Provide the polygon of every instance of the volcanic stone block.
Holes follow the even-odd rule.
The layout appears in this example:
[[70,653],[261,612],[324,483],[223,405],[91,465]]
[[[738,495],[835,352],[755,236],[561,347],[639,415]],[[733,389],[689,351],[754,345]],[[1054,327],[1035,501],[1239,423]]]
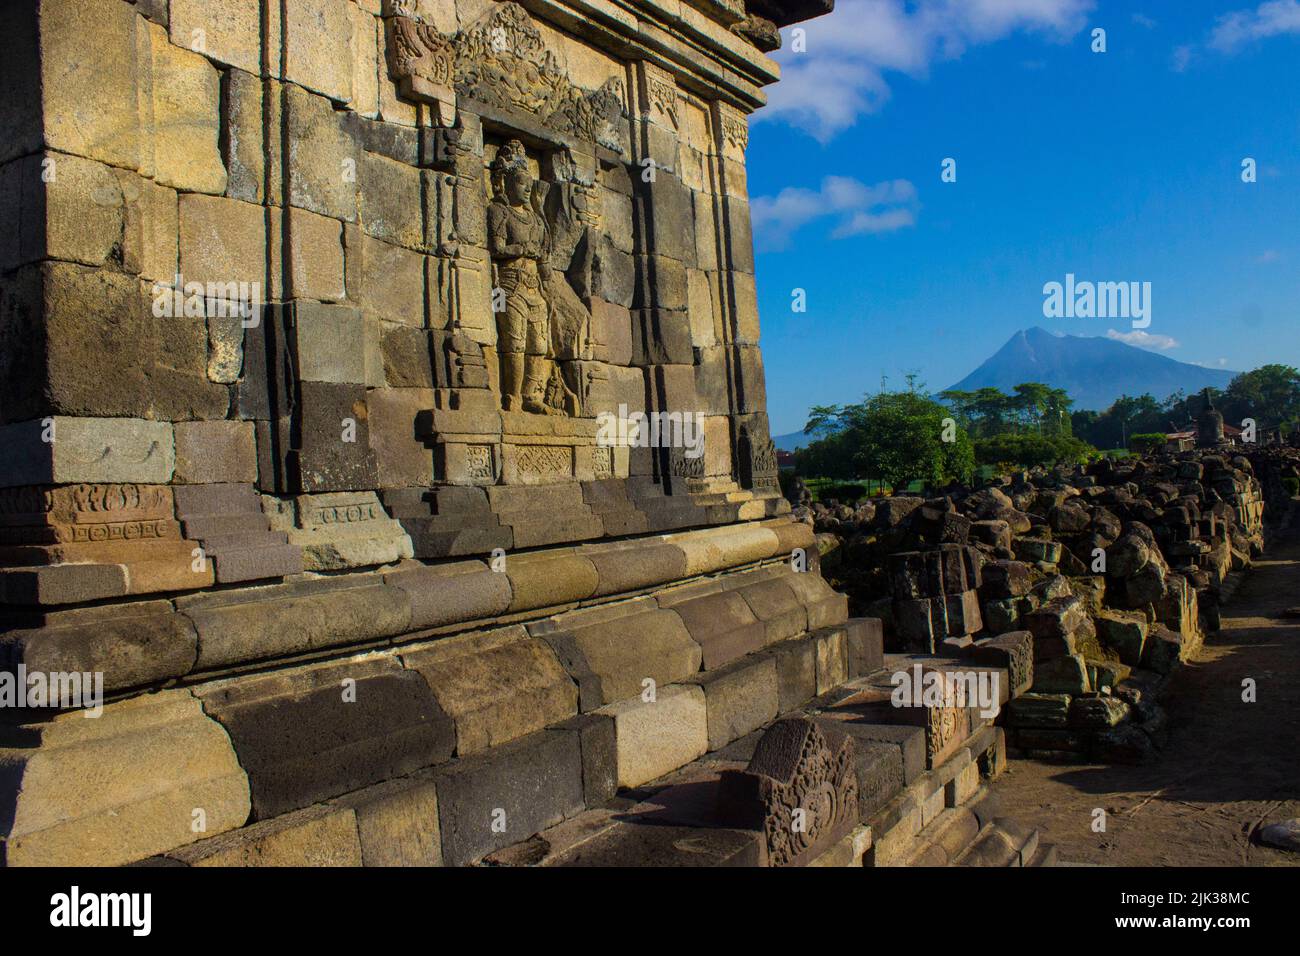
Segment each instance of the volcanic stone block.
[[594,594],[598,581],[596,569],[587,557],[569,553],[542,553],[507,557],[506,574],[514,591],[510,612],[563,604],[588,598]]
[[102,673],[104,690],[111,691],[143,685],[186,674],[196,658],[197,635],[189,620],[174,612],[167,601],[150,601],[60,613],[44,627],[13,630],[0,636],[0,664],[10,670],[23,663],[29,673]]
[[1089,692],[1091,687],[1088,677],[1086,663],[1082,657],[1077,655],[1067,655],[1041,661],[1035,660],[1033,690],[1040,694],[1061,694],[1076,695]]
[[289,543],[302,547],[304,566],[309,570],[329,570],[385,564],[414,556],[411,541],[398,522],[388,517],[374,492],[340,492],[330,494],[300,495],[288,502],[265,496],[263,502],[271,518],[272,529],[287,533]]
[[1076,726],[1094,729],[1107,729],[1116,725],[1126,718],[1130,709],[1127,703],[1116,697],[1100,696],[1077,697],[1072,700],[1069,713],[1069,723]]
[[799,707],[817,695],[817,639],[810,636],[805,638],[792,639],[776,645],[770,650],[777,668],[779,713],[785,714]]
[[891,747],[898,753],[903,773],[904,784],[908,785],[926,770],[926,738],[924,730],[918,727],[902,724],[885,724],[875,723],[846,713],[842,728],[843,732],[852,736],[857,741],[871,741]]
[[368,432],[368,414],[364,385],[309,382],[302,382],[300,386],[301,409],[300,444],[289,453],[289,471],[303,493],[357,490],[376,487],[378,480],[377,467]]
[[594,595],[600,596],[624,593],[664,584],[681,578],[685,572],[686,560],[682,550],[672,545],[637,541],[636,545],[592,552],[588,555],[598,575],[598,585]]
[[707,707],[708,751],[717,750],[777,718],[779,706],[778,678],[775,660],[767,655],[735,662],[719,670],[712,670],[692,678],[691,682],[703,688]]
[[579,739],[582,757],[584,801],[588,808],[602,807],[615,797],[617,789],[617,746],[614,720],[610,717],[600,713],[591,713],[577,716],[557,725],[553,729],[573,734]]
[[619,701],[601,709],[598,713],[612,717],[615,727],[619,787],[636,787],[662,776],[703,755],[709,748],[708,718],[705,691],[696,685],[661,686],[652,701],[636,698]]
[[40,420],[0,426],[0,442],[8,451],[4,465],[0,466],[0,487],[34,484],[116,483],[165,484],[171,480],[176,465],[173,426],[169,423],[120,418],[80,418],[57,416],[47,425]]
[[983,566],[983,582],[980,588],[981,596],[987,600],[1019,597],[1030,593],[1033,582],[1029,566],[1020,561],[994,561]]
[[1041,563],[1056,564],[1061,560],[1062,552],[1062,547],[1061,543],[1041,539],[1027,538],[1022,537],[1015,540],[1013,547],[1017,559],[1032,563]]
[[819,696],[838,687],[848,680],[848,650],[845,632],[843,628],[836,627],[823,629],[812,633],[816,643],[816,658],[817,692]]
[[401,654],[403,665],[422,674],[443,709],[456,725],[457,754],[463,756],[505,743],[573,716],[577,711],[577,689],[546,642],[529,637],[522,625],[497,630],[471,633],[405,649]]
[[331,805],[350,810],[355,816],[356,831],[360,844],[361,866],[442,866],[442,855],[436,787],[431,779],[418,775],[410,778],[384,782],[338,799]]
[[1008,704],[1009,722],[1018,727],[1034,727],[1041,728],[1064,727],[1067,723],[1071,697],[1067,694],[1051,694],[1035,692],[1021,695]]
[[797,573],[785,579],[794,591],[796,596],[805,607],[808,617],[807,627],[810,631],[843,624],[847,619],[847,596],[833,590],[830,586],[818,573]]
[[1157,625],[1150,632],[1144,646],[1141,665],[1158,673],[1168,673],[1176,668],[1185,657],[1185,642],[1180,634],[1162,625]]
[[350,103],[354,97],[352,63],[353,22],[347,0],[300,0],[284,7],[284,75],[286,79],[327,96],[340,103]]
[[1045,658],[1065,653],[1072,653],[1074,641],[1088,617],[1085,605],[1079,597],[1070,595],[1052,599],[1042,606],[1024,615],[1023,620],[1026,629],[1033,633],[1036,643],[1036,656]]
[[[858,820],[866,821],[900,792],[906,784],[903,760],[903,750],[893,742],[882,742],[872,735],[872,725],[860,724],[850,719],[819,718],[818,722],[854,739],[854,767],[858,785]],[[918,747],[917,750],[923,765],[923,747]]]
[[178,609],[193,622],[200,638],[197,670],[306,652],[317,649],[388,638],[410,629],[410,599],[402,589],[375,583],[356,584],[338,579],[318,579],[251,592],[239,591],[199,595],[177,600]]
[[[266,237],[265,214],[262,208],[247,202],[215,196],[185,193],[179,197],[179,242],[180,270],[186,282],[214,284],[215,288],[225,289],[227,284],[262,283],[266,272]],[[228,302],[238,308],[241,302]]]
[[634,610],[615,607],[597,615],[581,612],[556,618],[549,632],[538,634],[552,646],[560,661],[579,687],[581,710],[585,712],[613,702],[641,695],[646,688],[645,681],[649,678],[660,691],[667,685],[687,678],[699,671],[703,657],[701,647],[692,640],[680,617],[672,611],[651,609],[642,603]]
[[328,806],[313,806],[201,841],[168,854],[166,858],[192,867],[326,867],[355,867],[363,865],[362,847],[359,841],[356,815],[351,808]]
[[356,183],[343,175],[346,161],[357,162],[357,142],[344,114],[335,111],[329,101],[291,84],[283,84],[284,131],[290,145],[292,159],[288,166],[288,200],[290,204],[320,215],[345,222],[356,222]]
[[391,659],[357,658],[283,671],[263,676],[235,678],[202,686],[195,691],[209,713],[226,728],[249,780],[255,820],[265,819],[450,759],[455,746],[455,727],[418,674],[403,670]]
[[411,537],[416,556],[420,558],[437,558],[473,554],[486,554],[498,548],[505,550],[512,547],[513,539],[510,528],[501,526],[498,517],[490,510],[484,490],[480,488],[449,486],[441,486],[430,489],[385,489],[382,493],[385,505]]
[[516,843],[583,810],[584,805],[582,757],[578,735],[561,731],[545,730],[478,755],[457,760],[435,772],[444,864],[459,867],[470,863],[497,849]]
[[639,308],[631,311],[632,347],[631,364],[641,367],[670,364],[691,364],[693,359],[689,317],[685,311],[672,311],[662,308]]
[[1131,666],[1137,666],[1141,664],[1148,631],[1148,621],[1143,613],[1107,610],[1093,617],[1101,642],[1117,653],[1121,662]]
[[256,480],[256,454],[254,428],[252,422],[230,421],[207,421],[203,422],[179,422],[174,425],[176,457],[175,480],[177,484],[233,483],[245,482],[250,484]]
[[971,635],[983,629],[983,625],[977,591],[967,590],[956,594],[950,594],[943,598],[946,611],[946,637]]
[[874,673],[884,667],[883,634],[883,622],[876,618],[849,618],[844,627],[848,668],[847,678],[851,679]]
[[765,645],[765,627],[755,617],[742,597],[734,592],[725,592],[677,601],[670,595],[660,596],[660,606],[670,608],[681,618],[692,638],[702,648],[704,669],[711,670],[755,652]]
[[279,243],[279,235],[273,235],[273,252],[287,254],[288,285],[285,295],[297,299],[317,299],[331,302],[343,300],[346,294],[345,254],[343,244],[343,227],[337,220],[296,208],[289,208],[274,223],[274,228],[287,231],[287,248]]
[[359,310],[338,305],[299,301],[294,303],[294,326],[298,376],[301,382],[320,382],[340,384],[365,384],[367,380],[365,359],[366,347],[364,322]]
[[769,645],[795,637],[805,632],[807,628],[807,612],[784,577],[760,581],[738,587],[737,592],[746,602],[756,618],[763,623],[765,630],[764,642]]
[[368,395],[369,433],[377,464],[379,484],[383,487],[427,487],[433,483],[433,452],[419,432],[417,421],[421,413],[433,406],[433,390],[425,388],[384,388],[371,390]]
[[[149,31],[152,60],[152,122],[147,128],[152,144],[141,138],[141,162],[153,161],[154,179],[160,184],[189,192],[221,195],[226,191],[227,175],[220,151],[220,73],[201,54],[170,44],[164,31],[152,27]],[[85,110],[74,108],[68,115],[80,116]],[[136,169],[136,162],[121,164]]]
[[385,575],[385,582],[406,592],[411,604],[411,629],[431,628],[494,617],[505,612],[511,601],[510,579],[503,573],[491,570],[479,561],[464,561],[451,564],[402,569]]
[[978,641],[967,650],[965,657],[974,662],[1007,670],[1010,685],[1009,692],[1012,697],[1022,694],[1032,686],[1034,675],[1034,648],[1033,635],[1027,631],[1012,631]]
[[760,867],[766,864],[761,834],[753,830],[718,827],[652,824],[621,820],[597,835],[574,846],[549,865],[569,867],[619,867],[642,866],[694,867]]
[[107,598],[124,596],[129,593],[126,566],[118,564],[64,564],[41,567],[0,569],[0,603],[49,606],[65,604],[77,604]]
[[7,866],[96,866],[125,864],[192,842],[198,835],[191,829],[196,808],[203,809],[208,835],[243,825],[249,814],[249,784],[226,734],[188,690],[173,689],[106,705],[100,718],[91,720],[73,711],[42,723],[0,730],[0,765],[5,766],[8,810],[1,825]]

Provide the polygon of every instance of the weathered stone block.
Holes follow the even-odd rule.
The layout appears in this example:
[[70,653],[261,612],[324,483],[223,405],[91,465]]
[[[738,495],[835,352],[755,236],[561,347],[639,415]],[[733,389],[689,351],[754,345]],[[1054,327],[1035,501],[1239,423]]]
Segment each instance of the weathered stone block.
[[371,657],[332,662],[257,677],[235,678],[195,688],[207,712],[225,727],[248,777],[255,820],[266,819],[449,759],[455,746],[455,728],[418,674],[402,670],[396,662]]
[[360,842],[361,866],[442,866],[442,855],[436,787],[431,779],[417,777],[385,782],[339,799],[334,804],[349,808],[355,815],[357,836]]
[[[352,129],[345,123],[345,114],[335,111],[329,101],[290,84],[282,86],[285,124],[290,159],[287,172],[290,204],[320,215],[347,222],[355,222],[357,209],[356,191],[357,146]],[[342,4],[344,0],[327,0]],[[345,175],[350,169],[354,175]]]
[[298,654],[311,650],[382,639],[407,631],[410,624],[410,600],[400,589],[373,584],[338,587],[331,580],[281,586],[277,591],[220,593],[177,600],[178,609],[193,622],[199,636],[199,652],[194,669],[205,670],[232,664]]
[[354,97],[352,56],[353,50],[353,19],[348,0],[296,0],[284,7],[284,78],[341,103],[350,103]]
[[513,844],[581,811],[584,807],[582,759],[579,738],[573,733],[542,731],[492,750],[456,761],[434,773],[438,797],[439,820],[444,862],[452,866],[464,866],[499,848]]
[[556,618],[554,631],[540,634],[553,648],[563,665],[579,686],[581,710],[585,711],[642,694],[647,678],[660,688],[693,675],[700,669],[702,654],[700,647],[691,638],[679,616],[667,610],[641,610],[617,615],[585,624],[583,613]]
[[191,49],[219,62],[251,74],[259,74],[261,63],[261,35],[260,0],[171,0],[169,27],[172,44],[185,49]]
[[222,726],[204,714],[199,701],[187,690],[173,689],[106,705],[100,718],[92,720],[72,711],[42,723],[3,732],[0,764],[5,765],[11,806],[3,825],[6,863],[10,866],[97,866],[129,863],[191,842],[198,836],[192,829],[195,808],[203,809],[208,835],[243,825],[250,809],[248,780]]
[[359,841],[356,815],[350,808],[313,806],[208,839],[168,854],[166,858],[193,867],[354,867],[362,865],[363,858]]
[[104,103],[114,103],[128,109],[137,102],[136,35],[137,25],[133,9],[117,0],[45,0],[40,4],[39,23],[40,57],[29,65],[39,70],[40,98],[43,109],[44,141],[49,147],[128,169],[136,169],[140,159],[139,131],[132,114],[124,119],[121,112],[102,108]]
[[[221,118],[220,74],[203,55],[169,44],[165,31],[155,26],[150,30],[152,62],[152,152],[154,178],[159,184],[185,191],[221,195],[227,190],[227,175],[219,145]],[[122,125],[120,112],[104,111],[114,122]],[[88,102],[103,102],[102,91]],[[135,167],[135,161],[121,165]]]
[[342,225],[338,221],[303,210],[291,208],[287,210],[283,220],[288,231],[288,295],[293,298],[316,299],[332,302],[346,298],[344,254],[342,242]]
[[620,787],[635,787],[664,775],[703,755],[709,748],[707,709],[705,693],[700,687],[692,685],[660,686],[653,701],[637,698],[613,703],[599,712],[614,719],[618,762],[618,782]]
[[257,473],[254,428],[252,422],[224,421],[179,422],[174,426],[176,459],[174,480],[178,483],[253,483]]
[[776,661],[768,655],[739,661],[722,668],[696,676],[690,681],[703,689],[707,708],[708,750],[717,750],[774,720],[779,712],[779,692]]
[[0,441],[10,453],[0,472],[0,487],[30,484],[119,483],[165,484],[171,481],[176,462],[173,427],[170,423],[118,418],[54,417],[48,426],[39,421],[0,426]]
[[443,710],[455,721],[458,756],[464,756],[503,744],[569,718],[577,713],[577,689],[546,642],[529,637],[522,625],[497,630],[472,633],[402,650],[403,665],[423,675]]

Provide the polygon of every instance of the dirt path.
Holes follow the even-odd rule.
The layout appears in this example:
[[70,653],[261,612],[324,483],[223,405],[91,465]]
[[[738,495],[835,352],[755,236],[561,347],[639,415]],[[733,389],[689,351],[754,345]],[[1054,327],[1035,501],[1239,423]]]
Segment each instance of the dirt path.
[[[1247,835],[1261,822],[1300,816],[1300,619],[1282,616],[1285,609],[1300,606],[1300,541],[1291,541],[1256,563],[1223,611],[1223,627],[1174,678],[1163,702],[1170,716],[1170,741],[1160,758],[1149,766],[1072,765],[1016,760],[995,785],[1007,813],[1039,828],[1043,841],[1057,844],[1062,861],[1131,866],[1300,865],[1300,856],[1251,844]],[[1242,702],[1242,681],[1249,677],[1256,681],[1257,703]],[[1106,833],[1093,832],[1094,809],[1106,809]]]

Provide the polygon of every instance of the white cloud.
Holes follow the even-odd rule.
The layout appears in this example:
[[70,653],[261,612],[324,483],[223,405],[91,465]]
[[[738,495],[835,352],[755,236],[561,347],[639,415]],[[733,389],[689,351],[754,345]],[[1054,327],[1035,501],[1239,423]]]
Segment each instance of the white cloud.
[[1179,343],[1173,338],[1168,336],[1152,334],[1138,330],[1122,333],[1114,329],[1109,329],[1106,334],[1106,338],[1123,342],[1130,345],[1151,350],[1164,351],[1178,347]]
[[1254,259],[1257,264],[1269,264],[1281,260],[1281,255],[1279,251],[1275,249],[1267,249]]
[[834,12],[799,25],[806,33],[806,52],[790,52],[787,32],[785,49],[775,55],[782,65],[783,79],[769,90],[770,102],[753,116],[756,121],[780,119],[826,142],[867,114],[878,112],[891,97],[885,74],[895,72],[922,79],[935,61],[957,59],[970,46],[994,42],[1019,31],[1038,34],[1053,42],[1065,42],[1086,26],[1085,14],[1095,8],[1095,0],[840,0]]
[[1253,10],[1240,10],[1219,17],[1210,35],[1209,46],[1222,52],[1232,52],[1251,42],[1288,33],[1300,33],[1300,0],[1267,0]]
[[1153,19],[1139,12],[1132,13],[1132,22],[1147,29],[1152,29],[1157,26],[1157,22]]
[[1174,72],[1181,73],[1185,72],[1191,61],[1194,55],[1193,47],[1189,45],[1184,45],[1176,47],[1171,55],[1171,67]]
[[774,196],[758,197],[751,202],[751,215],[754,232],[760,247],[779,250],[788,244],[794,232],[813,220],[830,217],[838,220],[831,234],[835,238],[894,231],[914,225],[917,202],[916,188],[909,180],[886,181],[869,186],[852,177],[826,176],[817,190],[801,187],[787,187]]

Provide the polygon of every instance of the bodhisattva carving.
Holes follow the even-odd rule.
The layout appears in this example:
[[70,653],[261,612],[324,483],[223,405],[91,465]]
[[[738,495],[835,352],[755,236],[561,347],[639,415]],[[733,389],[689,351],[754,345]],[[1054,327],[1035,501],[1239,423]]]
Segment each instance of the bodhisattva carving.
[[578,358],[589,317],[564,276],[550,267],[552,231],[544,214],[544,197],[532,172],[524,146],[515,139],[501,145],[491,167],[493,195],[487,214],[489,252],[493,261],[496,314],[502,402],[504,410],[576,416],[580,411],[578,395],[566,384],[556,358]]

